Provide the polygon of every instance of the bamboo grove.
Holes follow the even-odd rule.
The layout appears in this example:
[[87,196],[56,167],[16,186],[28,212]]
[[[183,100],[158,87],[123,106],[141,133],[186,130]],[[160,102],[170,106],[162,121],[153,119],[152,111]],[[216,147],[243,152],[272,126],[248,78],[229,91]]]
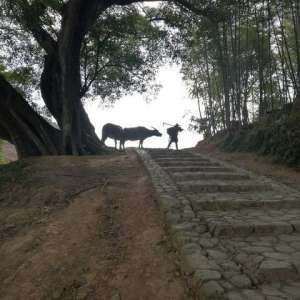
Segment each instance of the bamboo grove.
[[287,1],[276,0],[248,1],[219,1],[219,4],[213,3],[217,8],[218,13],[208,18],[199,17],[186,11],[185,18],[177,16],[180,28],[178,35],[178,51],[182,64],[182,71],[185,80],[188,84],[191,96],[197,99],[199,104],[199,116],[192,118],[194,128],[210,136],[223,129],[228,129],[232,126],[244,126],[262,118],[271,113],[277,111],[283,112],[298,109],[300,94],[300,6],[298,1],[287,0]]

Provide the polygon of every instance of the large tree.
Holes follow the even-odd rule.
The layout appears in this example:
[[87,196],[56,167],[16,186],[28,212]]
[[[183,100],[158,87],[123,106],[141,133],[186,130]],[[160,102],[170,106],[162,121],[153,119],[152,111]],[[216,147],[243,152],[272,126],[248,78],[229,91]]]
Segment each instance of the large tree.
[[[11,70],[11,64],[4,65],[4,73],[0,54],[0,137],[11,142],[16,146],[19,156],[69,154],[94,154],[101,150],[102,145],[84,109],[82,100],[89,92],[100,95],[104,99],[108,97],[116,100],[124,91],[129,92],[134,90],[145,91],[153,78],[163,55],[163,47],[159,41],[165,38],[160,26],[154,27],[152,23],[159,20],[152,11],[149,15],[152,19],[148,19],[147,12],[131,5],[140,2],[153,2],[153,0],[144,1],[136,0],[68,0],[9,0],[0,2],[1,27],[0,32],[0,44],[7,46],[3,51],[11,52],[10,62],[14,62],[21,54],[23,65]],[[58,129],[51,126],[29,105],[23,90],[18,88],[24,84],[24,74],[39,83],[40,93],[48,111],[55,119],[58,125]],[[182,7],[193,10],[200,14],[210,13],[209,1],[177,0],[165,2],[173,2]],[[6,41],[12,41],[12,48]],[[18,52],[10,50],[18,47]]]
[[[7,52],[11,51],[10,64],[5,66],[0,59],[0,137],[11,142],[16,146],[19,156],[62,154],[91,154],[98,153],[102,146],[83,107],[82,99],[90,90],[104,98],[118,98],[124,91],[129,92],[133,90],[145,91],[162,57],[159,47],[163,35],[160,29],[153,27],[144,14],[139,14],[138,9],[127,5],[138,1],[127,0],[95,1],[71,0],[67,2],[58,0],[37,0],[33,1],[20,0],[1,2],[1,42],[6,48],[1,48],[7,63]],[[25,98],[24,89],[19,89],[28,74],[37,81],[36,77],[40,75],[40,93],[49,112],[56,119],[59,129],[52,128],[28,103]],[[11,70],[4,69],[11,68],[15,58],[21,58],[23,65]],[[38,49],[33,56],[31,52],[33,48]]]

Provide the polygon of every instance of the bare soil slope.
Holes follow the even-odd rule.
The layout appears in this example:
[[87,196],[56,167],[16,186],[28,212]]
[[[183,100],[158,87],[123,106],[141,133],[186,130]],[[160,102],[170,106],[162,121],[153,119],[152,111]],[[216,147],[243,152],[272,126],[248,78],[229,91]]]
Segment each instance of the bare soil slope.
[[101,157],[54,157],[36,158],[14,163],[0,168],[0,299],[94,299],[123,300],[145,299],[168,300],[187,299],[184,283],[174,263],[176,258],[166,236],[163,223],[155,202],[155,196],[146,173],[134,153],[129,151],[126,155],[112,155]]

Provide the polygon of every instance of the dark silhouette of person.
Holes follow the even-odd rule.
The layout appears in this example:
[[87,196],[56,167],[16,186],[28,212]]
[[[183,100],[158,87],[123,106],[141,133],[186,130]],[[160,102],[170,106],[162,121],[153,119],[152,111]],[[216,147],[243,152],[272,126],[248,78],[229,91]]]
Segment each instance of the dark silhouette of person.
[[176,147],[176,150],[178,150],[178,133],[184,130],[178,125],[180,124],[176,124],[176,125],[167,129],[167,132],[170,138],[170,139],[167,149],[169,149],[172,143],[175,143]]

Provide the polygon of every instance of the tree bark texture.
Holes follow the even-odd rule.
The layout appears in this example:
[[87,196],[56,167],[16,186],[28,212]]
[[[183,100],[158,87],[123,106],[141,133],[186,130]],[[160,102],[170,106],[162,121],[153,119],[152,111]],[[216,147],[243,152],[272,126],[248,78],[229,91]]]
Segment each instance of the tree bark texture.
[[62,153],[59,148],[61,132],[52,126],[34,111],[26,101],[21,94],[20,94],[8,83],[4,77],[0,75],[0,104],[1,108],[0,113],[0,138],[4,139],[15,145],[16,147],[19,158],[30,156],[49,155],[57,155]]

